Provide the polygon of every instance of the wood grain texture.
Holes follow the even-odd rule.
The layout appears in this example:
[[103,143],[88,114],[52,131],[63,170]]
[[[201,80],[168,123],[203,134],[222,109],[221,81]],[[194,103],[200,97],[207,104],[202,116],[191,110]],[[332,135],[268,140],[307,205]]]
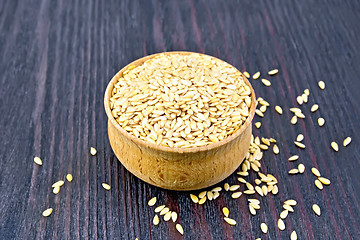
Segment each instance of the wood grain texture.
[[[289,239],[290,232],[296,229],[299,239],[360,239],[360,195],[358,190],[360,186],[360,151],[359,147],[360,111],[358,100],[360,85],[360,60],[358,52],[360,46],[359,1],[248,1],[207,1],[203,0],[165,1],[34,1],[0,0],[0,73],[0,239],[136,239],[256,239]],[[306,88],[310,89],[309,103],[303,107],[306,118],[294,126],[289,123],[291,115],[287,110],[281,117],[271,108],[266,113],[264,119],[254,118],[262,123],[262,127],[253,131],[257,135],[277,138],[281,153],[276,156],[269,151],[264,154],[263,171],[273,173],[279,180],[279,195],[262,198],[261,209],[255,217],[250,216],[244,196],[236,200],[231,199],[230,194],[223,194],[216,200],[195,206],[189,199],[189,192],[166,191],[144,183],[125,170],[112,153],[107,136],[107,118],[103,108],[103,96],[107,83],[116,72],[128,63],[147,54],[173,50],[183,50],[201,52],[223,59],[243,71],[264,73],[275,67],[279,68],[279,74],[270,78],[273,86],[266,88],[258,81],[252,82],[256,95],[265,98],[272,106],[279,105],[286,109],[297,105],[295,98]],[[147,206],[147,200],[157,195],[159,204],[166,204],[179,213],[179,221],[184,227],[184,238],[176,232],[174,224],[161,222],[157,227],[152,225],[153,209]],[[293,198],[299,202],[294,211],[286,220],[286,230],[281,232],[275,227],[284,199]],[[331,179],[332,184],[320,192],[313,184],[315,179],[309,170],[313,166],[317,167],[323,175]],[[300,160],[307,168],[304,174],[288,177],[287,170],[297,165],[286,161],[291,154],[300,154]],[[52,194],[51,184],[68,174],[73,173],[74,181],[63,187],[58,195]],[[348,135],[354,140],[347,148],[341,147],[338,153],[330,149],[330,142],[334,140],[340,143]],[[221,209],[224,205],[230,208],[230,215],[239,223],[234,227],[227,225],[222,219]],[[291,143],[299,132],[305,134],[306,150],[300,150]],[[315,201],[322,209],[321,217],[316,216],[310,208]],[[55,209],[48,219],[40,215],[48,206]],[[261,234],[260,222],[266,222],[269,228],[268,235]],[[43,166],[37,167],[32,160],[35,155],[43,158]],[[319,115],[326,119],[325,127],[319,128],[316,122]],[[310,114],[310,107],[314,103],[321,105],[317,113]],[[319,80],[326,81],[326,88],[323,92],[316,86]],[[95,146],[99,153],[95,156],[90,156],[89,146]],[[101,186],[102,181],[112,185],[111,191],[105,191]],[[236,183],[236,176],[232,175],[223,182]]]

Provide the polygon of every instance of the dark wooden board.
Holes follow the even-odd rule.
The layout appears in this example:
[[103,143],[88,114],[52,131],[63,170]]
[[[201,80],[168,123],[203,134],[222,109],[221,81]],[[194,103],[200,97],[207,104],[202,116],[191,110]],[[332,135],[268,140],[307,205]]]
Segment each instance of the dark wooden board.
[[[165,1],[34,1],[2,0],[0,6],[0,239],[136,239],[256,239],[289,239],[290,232],[296,229],[299,239],[360,239],[360,173],[360,153],[359,144],[360,110],[359,105],[360,45],[360,1],[278,1],[209,1],[201,0]],[[107,138],[107,119],[103,107],[103,95],[108,82],[117,71],[131,61],[148,54],[173,50],[185,50],[206,53],[227,61],[243,71],[266,73],[270,69],[279,67],[279,74],[270,78],[272,86],[267,88],[258,80],[252,82],[257,95],[266,99],[271,105],[263,120],[256,116],[254,121],[262,121],[262,127],[254,130],[254,135],[277,138],[281,152],[276,156],[269,151],[264,154],[262,171],[274,174],[279,180],[279,195],[262,198],[261,208],[253,218],[248,211],[245,196],[233,201],[229,194],[222,194],[216,201],[206,202],[203,206],[192,204],[188,193],[163,190],[142,182],[127,171],[114,156]],[[179,212],[179,220],[184,228],[184,238],[177,233],[173,223],[162,222],[157,226],[152,226],[153,208],[147,207],[147,200],[156,195],[160,202]],[[310,89],[309,102],[303,107],[306,118],[294,126],[290,124],[290,107],[297,106],[295,98],[306,88]],[[296,199],[298,204],[286,220],[286,230],[280,232],[275,225],[285,199]],[[315,178],[309,169],[314,165],[333,182],[320,192],[314,185]],[[57,196],[52,193],[51,184],[68,174],[73,173],[74,181],[63,187]],[[222,206],[228,206],[237,225],[232,227],[223,222],[221,210]],[[330,142],[334,140],[340,143],[349,135],[354,140],[347,148],[341,147],[336,154],[330,147]],[[307,169],[303,175],[289,176],[286,172],[301,162]],[[298,133],[304,133],[306,149],[300,150],[292,143]],[[317,202],[323,211],[321,217],[315,216],[310,207]],[[300,154],[298,163],[288,163],[287,158],[292,154]],[[44,218],[41,214],[48,206],[55,209],[50,217]],[[41,156],[44,164],[40,168],[33,163],[33,156]],[[280,104],[286,112],[280,117],[272,108]],[[261,234],[260,222],[266,222],[269,228],[268,234]],[[325,127],[319,128],[316,122],[319,115],[326,119]],[[314,102],[320,105],[319,111],[311,115],[310,108]],[[319,80],[326,81],[326,88],[323,92],[316,86]],[[237,182],[234,174],[218,185]],[[99,152],[95,157],[89,154],[89,146],[95,146]],[[104,191],[101,182],[108,182],[113,188],[109,191]]]

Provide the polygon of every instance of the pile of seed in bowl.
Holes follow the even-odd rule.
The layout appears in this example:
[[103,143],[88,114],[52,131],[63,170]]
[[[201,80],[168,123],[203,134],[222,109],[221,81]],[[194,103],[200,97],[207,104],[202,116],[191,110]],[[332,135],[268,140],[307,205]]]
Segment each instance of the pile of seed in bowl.
[[146,61],[140,66],[131,65],[127,68],[114,86],[110,103],[112,114],[121,127],[131,134],[143,140],[163,146],[185,148],[202,146],[217,142],[228,137],[240,128],[250,114],[251,96],[251,91],[249,86],[245,84],[243,76],[236,68],[225,62],[212,57],[194,53],[184,55],[174,53],[172,54],[161,54]]

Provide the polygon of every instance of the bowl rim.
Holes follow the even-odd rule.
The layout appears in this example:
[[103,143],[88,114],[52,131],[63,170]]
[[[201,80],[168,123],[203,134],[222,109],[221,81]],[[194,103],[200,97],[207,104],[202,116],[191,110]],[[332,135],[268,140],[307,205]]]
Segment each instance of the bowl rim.
[[[143,146],[160,151],[168,152],[185,153],[189,153],[205,151],[215,149],[225,145],[235,139],[243,133],[251,123],[253,118],[254,118],[256,105],[256,98],[254,90],[248,79],[244,76],[242,72],[232,65],[221,59],[206,54],[194,52],[186,51],[170,51],[166,52],[162,52],[149,55],[143,57],[135,60],[125,66],[118,71],[112,78],[108,84],[104,96],[104,106],[108,119],[111,123],[123,136],[131,140],[137,144]],[[239,71],[244,80],[245,84],[250,87],[251,94],[251,98],[250,113],[246,120],[238,130],[234,133],[228,137],[218,142],[209,144],[204,146],[185,148],[168,147],[145,141],[132,135],[122,128],[118,122],[117,123],[115,119],[112,114],[110,106],[110,100],[112,91],[117,80],[121,77],[123,72],[130,66],[134,65],[138,66],[148,60],[162,54],[168,55],[173,54],[179,54],[188,55],[193,53],[201,55],[210,57],[221,61],[226,63],[230,65]]]

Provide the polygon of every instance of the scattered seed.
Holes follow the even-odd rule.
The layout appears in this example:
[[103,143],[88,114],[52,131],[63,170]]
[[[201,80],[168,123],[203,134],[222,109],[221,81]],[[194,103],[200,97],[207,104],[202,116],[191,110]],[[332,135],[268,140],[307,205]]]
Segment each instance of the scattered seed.
[[207,198],[205,195],[204,197],[200,199],[198,203],[201,205],[202,204],[204,204]]
[[281,219],[279,219],[278,222],[278,227],[281,231],[285,230],[285,224],[283,220]]
[[73,178],[72,174],[67,174],[66,177],[67,181],[70,182],[74,179]]
[[275,144],[273,147],[273,151],[275,154],[279,154],[279,149],[277,145]]
[[331,144],[331,148],[332,147],[334,151],[338,152],[339,148],[337,143],[336,142],[332,142]]
[[157,199],[158,198],[154,197],[152,198],[148,201],[148,205],[150,206],[154,206],[156,203]]
[[265,223],[261,223],[261,224],[260,226],[262,231],[265,235],[267,233],[268,229],[267,225]]
[[183,228],[180,224],[176,224],[176,228],[178,232],[182,235],[184,234]]
[[91,147],[90,150],[91,155],[94,155],[92,156],[96,155],[97,151],[94,147]]
[[240,187],[240,185],[234,185],[230,186],[229,190],[231,191],[235,191],[239,189]]
[[249,79],[250,78],[250,74],[247,72],[245,72],[243,73],[245,77]]
[[255,80],[259,78],[260,76],[260,72],[256,72],[253,76],[254,81]]
[[168,221],[172,218],[171,217],[172,212],[170,211],[168,212],[164,215],[164,221]]
[[323,81],[319,81],[318,84],[319,88],[323,90],[325,89],[325,83]]
[[343,144],[344,147],[348,146],[351,142],[352,141],[351,137],[348,137],[344,139]]
[[275,111],[281,115],[282,113],[283,115],[283,111],[281,107],[279,106],[275,106]]
[[227,217],[229,216],[229,209],[227,207],[223,207],[222,211],[223,211],[224,216]]
[[294,161],[298,160],[299,156],[298,155],[294,155],[290,157],[289,157],[288,161]]
[[190,194],[190,195],[191,200],[195,203],[198,203],[199,201],[198,197],[196,195]]
[[266,79],[263,79],[261,80],[264,85],[268,87],[271,86],[271,82],[270,81]]
[[304,135],[302,134],[298,134],[297,139],[296,137],[296,141],[300,142],[304,139]]
[[200,193],[199,194],[198,196],[200,200],[202,198],[206,195],[207,191],[204,191]]
[[224,217],[224,220],[230,225],[236,225],[236,221],[233,219],[226,217]]
[[109,185],[106,183],[102,183],[103,188],[106,190],[110,190],[111,189],[110,185]]
[[274,69],[272,70],[271,70],[267,73],[270,75],[274,75],[278,73],[278,69]]
[[291,233],[290,238],[290,240],[297,240],[297,234],[295,230]]
[[42,165],[42,160],[38,157],[34,157],[34,163],[40,166]]
[[283,219],[284,219],[288,216],[288,212],[290,211],[287,210],[283,210],[280,214],[280,218]]
[[317,179],[315,181],[315,185],[318,189],[322,190],[323,188],[323,186],[321,182]]
[[311,170],[314,175],[318,177],[322,176],[321,175],[318,169],[317,169],[313,167]]
[[50,208],[46,209],[45,212],[44,210],[42,214],[45,218],[46,217],[50,216],[53,210],[53,208]]
[[60,186],[56,185],[58,186],[56,186],[53,188],[53,192],[54,194],[58,194],[60,190]]
[[293,116],[290,121],[291,123],[291,124],[295,125],[297,122],[297,116]]
[[331,183],[329,179],[322,177],[318,177],[318,179],[322,184],[326,185],[330,185],[330,183]]
[[297,147],[304,149],[306,146],[302,143],[296,141],[294,142]]
[[302,105],[303,103],[303,98],[300,96],[299,95],[296,99],[299,105]]
[[311,112],[314,112],[318,110],[319,106],[318,104],[314,104],[311,108]]
[[305,168],[304,164],[299,164],[298,167],[299,173],[302,173],[300,174],[304,173],[305,169]]
[[320,117],[319,119],[318,117],[318,124],[321,128],[325,123],[325,119]]
[[157,214],[156,213],[153,219],[153,223],[154,225],[158,225],[159,223],[159,218]]
[[173,211],[172,210],[171,217],[172,221],[175,222],[176,222],[176,221],[178,217],[177,213]]
[[259,129],[261,126],[261,122],[256,122],[255,125],[255,127]]
[[161,205],[161,206],[156,207],[154,211],[157,213],[162,211],[165,207],[165,205]]
[[320,207],[316,204],[313,204],[312,208],[315,213],[319,216],[321,215],[321,211]]
[[234,199],[235,199],[239,198],[242,194],[242,192],[235,192],[230,196]]
[[288,173],[291,174],[295,174],[299,173],[299,170],[297,169],[291,169],[291,171],[290,169]]
[[162,215],[164,215],[170,211],[171,210],[167,207],[166,207],[162,209],[159,214]]

